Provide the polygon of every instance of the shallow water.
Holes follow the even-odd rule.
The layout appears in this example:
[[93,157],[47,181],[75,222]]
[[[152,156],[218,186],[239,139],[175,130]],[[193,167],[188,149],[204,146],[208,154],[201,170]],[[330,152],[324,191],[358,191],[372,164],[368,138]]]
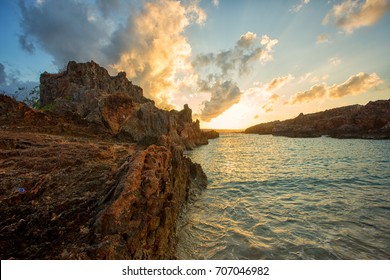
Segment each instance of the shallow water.
[[211,140],[209,145],[200,147],[187,154],[192,160],[201,164],[209,179],[208,187],[188,209],[179,226],[179,240],[177,256],[180,259],[390,259],[390,141],[386,140],[377,141],[373,140],[318,138],[291,138],[232,133],[221,135],[219,139]]

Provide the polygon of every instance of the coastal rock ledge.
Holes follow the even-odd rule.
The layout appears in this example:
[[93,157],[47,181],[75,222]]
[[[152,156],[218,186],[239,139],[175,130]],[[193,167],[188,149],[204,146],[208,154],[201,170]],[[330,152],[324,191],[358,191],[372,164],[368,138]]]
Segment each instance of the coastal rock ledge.
[[302,113],[295,118],[283,121],[277,121],[259,124],[246,129],[244,133],[267,134],[271,134],[276,136],[299,137],[319,137],[324,135],[336,138],[351,138],[374,139],[390,139],[390,99],[388,100],[382,100],[372,101],[364,105],[354,105],[336,108],[320,112],[305,115]]
[[33,109],[4,95],[0,96],[0,259],[175,259],[175,247],[177,242],[176,227],[177,220],[185,205],[207,186],[207,178],[201,167],[183,155],[183,151],[207,143],[207,137],[199,128],[199,122],[193,122],[191,109],[187,106],[181,111],[166,111],[156,108],[153,102],[143,96],[142,89],[127,80],[123,72],[112,78],[106,70],[93,62],[83,63],[70,62],[66,71],[59,74],[41,74],[41,105],[50,109],[42,110]]

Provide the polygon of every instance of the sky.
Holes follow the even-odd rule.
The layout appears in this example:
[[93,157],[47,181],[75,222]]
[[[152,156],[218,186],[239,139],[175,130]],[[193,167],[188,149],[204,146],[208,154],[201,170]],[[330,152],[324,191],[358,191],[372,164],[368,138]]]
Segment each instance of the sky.
[[45,71],[55,73],[65,69],[68,61],[86,62],[93,60],[115,75],[120,71],[125,71],[129,80],[143,88],[145,96],[154,100],[159,108],[180,110],[187,103],[193,111],[193,117],[199,119],[203,128],[229,129],[242,129],[259,123],[296,117],[301,113],[305,114],[352,104],[364,104],[374,100],[390,98],[390,14],[390,0],[340,0],[336,1],[314,0],[277,0],[273,1],[251,0],[136,0],[132,1],[120,0],[0,0],[0,90],[21,99],[24,93],[39,83],[39,75]]

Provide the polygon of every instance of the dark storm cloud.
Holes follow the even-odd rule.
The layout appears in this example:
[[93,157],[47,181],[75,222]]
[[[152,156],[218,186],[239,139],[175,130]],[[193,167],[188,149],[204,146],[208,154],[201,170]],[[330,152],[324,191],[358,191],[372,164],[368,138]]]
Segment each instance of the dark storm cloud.
[[86,61],[98,58],[102,63],[106,63],[110,59],[103,54],[102,49],[108,44],[109,32],[108,24],[103,19],[97,9],[85,3],[77,1],[61,1],[47,0],[39,4],[28,4],[24,1],[19,1],[21,13],[21,26],[22,32],[19,41],[23,49],[31,52],[34,48],[32,41],[37,42],[41,48],[53,56],[56,64],[60,66],[70,60]]

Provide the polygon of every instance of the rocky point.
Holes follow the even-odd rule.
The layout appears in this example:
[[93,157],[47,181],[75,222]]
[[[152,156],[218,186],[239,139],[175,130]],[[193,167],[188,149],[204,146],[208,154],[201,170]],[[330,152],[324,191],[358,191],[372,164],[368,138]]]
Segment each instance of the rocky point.
[[191,109],[186,105],[182,111],[165,111],[156,107],[153,102],[143,96],[142,89],[128,81],[124,73],[111,77],[106,70],[93,62],[83,63],[70,62],[65,72],[57,74],[41,74],[40,97],[41,105],[51,110],[35,110],[4,95],[0,96],[0,225],[0,259],[175,259],[176,233],[176,222],[186,203],[206,187],[207,178],[200,166],[184,156],[183,151],[208,142],[207,137],[216,136],[200,130],[198,121],[193,122]]
[[298,137],[319,137],[323,135],[338,138],[354,138],[377,139],[390,139],[390,100],[384,100],[372,101],[365,105],[354,105],[331,109],[321,112],[309,114],[301,114],[295,118],[283,121],[277,121],[255,125],[246,129],[244,133],[271,134],[279,136]]

